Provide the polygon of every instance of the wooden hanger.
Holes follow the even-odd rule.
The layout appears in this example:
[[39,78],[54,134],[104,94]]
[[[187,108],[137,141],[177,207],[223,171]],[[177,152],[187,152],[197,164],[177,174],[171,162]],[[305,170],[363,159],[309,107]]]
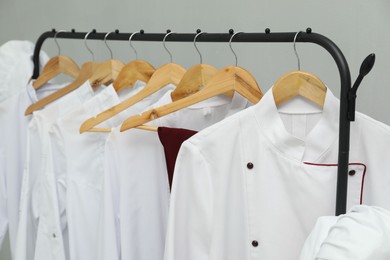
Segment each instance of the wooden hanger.
[[155,119],[169,114],[179,110],[221,94],[232,97],[236,91],[237,92],[244,97],[253,103],[257,103],[263,95],[255,79],[249,72],[242,68],[237,66],[237,57],[231,45],[232,39],[239,32],[232,35],[229,42],[230,48],[236,59],[236,66],[228,66],[217,72],[204,87],[204,88],[194,94],[158,108],[147,111],[139,115],[132,116],[125,120],[121,127],[121,131],[140,126]]
[[124,64],[121,60],[108,60],[99,65],[96,70],[89,79],[90,83],[92,87],[97,87],[103,85],[109,85],[114,82],[114,80],[118,77],[119,73],[124,66]]
[[172,32],[169,32],[164,38],[163,43],[165,48],[169,54],[171,58],[171,63],[166,64],[161,66],[155,71],[145,87],[139,92],[135,95],[123,101],[117,105],[99,114],[95,117],[90,118],[83,123],[80,128],[80,134],[88,131],[97,125],[111,118],[126,109],[132,106],[140,101],[156,92],[169,84],[178,85],[186,70],[181,66],[172,62],[172,56],[168,49],[165,46],[165,38]]
[[85,83],[99,65],[99,63],[95,62],[88,62],[84,64],[83,65],[81,71],[78,77],[72,83],[61,89],[41,99],[35,103],[30,105],[25,111],[25,115],[29,115],[33,113],[35,111],[40,109],[71,92],[79,87]]
[[205,34],[207,32],[202,32],[198,29],[196,34],[194,38],[194,46],[199,55],[200,59],[200,64],[195,65],[190,68],[183,76],[176,88],[171,94],[172,100],[176,101],[185,97],[193,94],[197,92],[207,84],[210,80],[218,71],[218,69],[212,66],[207,64],[203,64],[202,59],[202,55],[199,50],[196,44],[196,40],[201,34]]
[[[50,95],[43,98],[28,107],[25,112],[25,115],[30,115],[35,111],[40,109],[76,89],[86,82],[96,69],[100,63],[92,61],[93,62],[87,62],[83,64],[80,73],[75,81],[63,88],[55,92]],[[87,49],[91,53],[93,61],[95,59],[94,54],[87,44],[87,36],[95,31],[91,32],[87,33],[84,39],[84,43]]]
[[192,105],[208,99],[215,96],[228,93],[230,97],[235,91],[253,103],[257,103],[263,95],[256,81],[249,72],[242,68],[234,66],[228,66],[217,72],[203,89],[189,96],[158,108],[147,111],[139,115],[132,116],[125,120],[121,127],[121,131],[140,126],[155,119],[169,114]]
[[155,71],[155,69],[151,64],[146,61],[142,60],[138,60],[138,56],[137,51],[132,44],[132,38],[135,34],[139,33],[143,34],[143,30],[138,32],[135,32],[130,35],[129,39],[129,43],[135,54],[136,60],[133,61],[125,65],[120,72],[117,78],[113,83],[114,89],[118,92],[125,88],[129,86],[133,86],[137,80],[143,81],[143,82],[147,83]]
[[66,56],[60,55],[61,49],[57,41],[57,35],[61,32],[65,32],[65,30],[61,30],[55,33],[54,39],[56,44],[58,48],[58,55],[50,59],[44,67],[40,75],[33,83],[33,87],[37,90],[45,84],[50,80],[54,78],[60,74],[64,74],[75,78],[79,75],[80,69],[76,63],[70,58]]
[[193,94],[197,92],[208,83],[213,76],[218,72],[218,69],[210,65],[206,64],[197,64],[192,67],[188,70],[186,72],[175,89],[171,94],[172,100],[176,101],[183,98]]
[[118,92],[125,88],[129,86],[134,86],[135,82],[139,80],[144,82],[147,83],[155,71],[155,69],[151,64],[146,61],[140,60],[135,60],[125,65],[120,72],[116,79],[113,83],[113,87],[115,88],[116,92]]
[[170,64],[166,64],[156,70],[145,87],[139,92],[135,95],[123,101],[117,105],[99,114],[95,117],[90,118],[83,123],[80,128],[80,134],[90,130],[97,125],[109,119],[128,108],[132,106],[140,101],[156,92],[169,84],[173,84],[175,85],[179,84],[181,77],[185,74],[185,69],[179,65],[171,63]]
[[320,107],[323,108],[325,100],[327,88],[323,82],[316,76],[308,72],[298,70],[300,71],[296,71],[290,72],[282,76],[273,86],[272,91],[276,105],[278,106],[288,100],[297,96],[301,96],[307,99],[316,104]]
[[297,96],[301,96],[323,108],[326,95],[327,88],[325,85],[317,76],[306,71],[300,71],[300,59],[298,53],[296,49],[296,39],[300,32],[297,32],[295,35],[293,45],[294,51],[297,59],[298,65],[298,70],[287,73],[277,80],[272,89],[273,94],[275,102],[277,106],[283,103],[288,100]]
[[99,65],[96,70],[89,79],[90,83],[92,87],[98,87],[96,86],[106,85],[106,86],[114,82],[114,80],[118,77],[119,73],[122,69],[124,67],[124,63],[123,62],[119,60],[113,59],[113,54],[111,49],[108,45],[106,40],[107,40],[108,35],[112,33],[113,32],[110,32],[105,35],[104,39],[104,43],[105,43],[111,55],[111,60],[108,60]]

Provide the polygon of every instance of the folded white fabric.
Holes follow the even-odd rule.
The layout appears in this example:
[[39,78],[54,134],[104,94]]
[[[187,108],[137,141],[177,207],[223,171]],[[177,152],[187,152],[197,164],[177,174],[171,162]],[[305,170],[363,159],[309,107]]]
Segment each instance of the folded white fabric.
[[313,230],[307,239],[301,252],[300,260],[350,260],[390,260],[390,211],[377,207],[361,205],[354,207],[346,214],[336,217],[323,217],[319,218]]

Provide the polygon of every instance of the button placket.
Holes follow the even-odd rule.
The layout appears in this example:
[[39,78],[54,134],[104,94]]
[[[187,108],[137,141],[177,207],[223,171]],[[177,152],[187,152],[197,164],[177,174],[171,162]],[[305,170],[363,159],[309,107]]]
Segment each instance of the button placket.
[[361,204],[363,202],[364,204],[364,201],[362,201],[362,197],[364,194],[364,190],[362,189],[364,186],[363,182],[364,180],[363,176],[364,176],[365,167],[362,165],[356,164],[352,164],[349,166],[348,175],[349,180],[348,183],[347,208],[349,209],[353,206]]
[[255,194],[255,164],[251,161],[247,161],[246,166],[246,171],[245,169],[246,177],[245,175],[247,186],[247,193],[248,213],[249,223],[248,221],[249,227],[248,226],[249,236],[250,241],[249,239],[250,246],[252,249],[251,255],[251,259],[257,259],[257,254],[254,250],[259,246],[258,237],[256,237],[258,231],[256,227],[256,221],[255,223],[256,217]]

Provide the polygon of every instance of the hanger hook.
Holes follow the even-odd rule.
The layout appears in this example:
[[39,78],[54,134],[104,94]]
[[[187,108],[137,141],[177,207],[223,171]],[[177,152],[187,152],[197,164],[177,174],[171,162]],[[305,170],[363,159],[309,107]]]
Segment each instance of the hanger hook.
[[56,32],[54,36],[54,40],[57,46],[58,50],[58,56],[62,55],[61,54],[61,49],[59,44],[57,40],[57,35],[62,32],[68,32],[65,30],[60,30]]
[[197,37],[201,35],[201,34],[205,34],[207,32],[200,32],[195,35],[193,43],[195,48],[198,53],[200,57],[200,64],[204,64],[203,63],[202,55],[196,44],[196,41]]
[[132,44],[132,38],[135,34],[140,33],[142,32],[139,31],[137,32],[135,32],[130,35],[129,40],[130,47],[132,48],[135,54],[136,58],[137,61],[138,59],[138,55],[137,51],[133,45]]
[[297,36],[303,31],[299,31],[295,34],[294,39],[293,46],[295,54],[297,59],[298,65],[298,70],[300,70],[300,60],[296,47],[296,42]]
[[88,51],[91,53],[93,61],[95,61],[95,56],[93,52],[90,48],[87,43],[87,39],[90,34],[95,32],[95,30],[93,30],[89,32],[85,35],[84,42],[84,44]]
[[108,32],[105,36],[104,38],[104,42],[110,53],[111,57],[112,60],[113,58],[113,53],[111,49],[107,43],[107,38],[111,33],[115,33],[113,32]]
[[163,41],[163,46],[168,53],[170,57],[170,61],[172,64],[173,60],[172,55],[171,53],[166,46],[165,39],[166,41],[166,39],[169,35],[175,33],[173,32],[168,31],[166,35],[164,36]]
[[231,37],[229,41],[229,46],[232,52],[235,57],[235,65],[236,67],[238,63],[238,59],[236,54],[232,47],[232,41],[235,35],[240,34],[238,33],[243,33],[241,32],[237,32],[235,33],[231,36]]

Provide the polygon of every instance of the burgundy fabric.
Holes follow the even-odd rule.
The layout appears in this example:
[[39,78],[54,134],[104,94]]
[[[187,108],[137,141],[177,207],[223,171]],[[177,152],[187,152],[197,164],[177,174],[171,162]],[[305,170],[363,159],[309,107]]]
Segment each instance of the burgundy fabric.
[[172,183],[175,165],[178,153],[182,143],[188,139],[192,136],[198,132],[186,129],[176,128],[163,127],[159,127],[158,132],[159,138],[164,148],[165,155],[167,167],[168,176],[170,188],[172,187]]

